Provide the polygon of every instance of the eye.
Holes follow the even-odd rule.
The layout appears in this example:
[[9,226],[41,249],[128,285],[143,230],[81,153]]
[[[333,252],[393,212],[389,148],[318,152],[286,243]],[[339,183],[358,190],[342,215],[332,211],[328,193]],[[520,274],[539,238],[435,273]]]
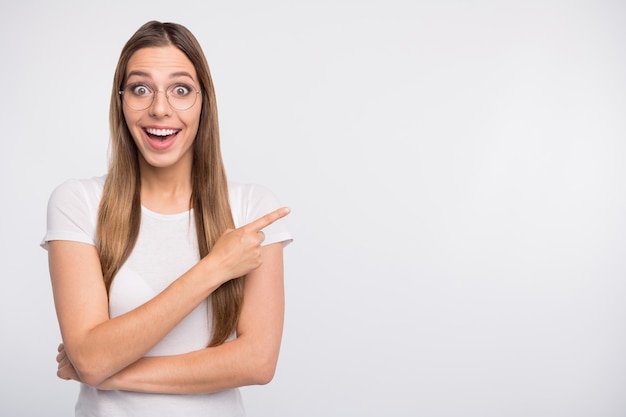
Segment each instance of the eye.
[[170,88],[170,95],[177,97],[184,97],[188,95],[192,92],[192,88],[184,84],[177,84],[179,85],[175,85]]
[[152,94],[152,90],[147,86],[142,84],[137,84],[135,85],[129,86],[129,90],[133,93],[132,94],[139,97],[148,96]]

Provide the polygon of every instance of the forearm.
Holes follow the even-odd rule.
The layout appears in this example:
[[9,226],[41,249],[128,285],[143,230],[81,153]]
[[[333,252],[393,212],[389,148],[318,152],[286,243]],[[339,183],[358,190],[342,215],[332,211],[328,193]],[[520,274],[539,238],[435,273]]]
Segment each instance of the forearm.
[[210,393],[248,385],[267,384],[273,377],[278,357],[278,347],[254,347],[254,342],[240,338],[222,345],[175,356],[147,357],[141,359],[117,373],[98,387],[102,389],[110,389],[152,393],[179,394]]

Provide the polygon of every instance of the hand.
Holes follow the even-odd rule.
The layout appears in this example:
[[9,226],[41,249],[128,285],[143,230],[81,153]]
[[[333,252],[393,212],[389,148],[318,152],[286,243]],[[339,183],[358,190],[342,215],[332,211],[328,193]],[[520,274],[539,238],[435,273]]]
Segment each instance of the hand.
[[58,365],[57,376],[62,379],[66,380],[70,380],[81,381],[81,380],[74,367],[67,355],[64,348],[64,345],[61,343],[58,347],[58,354],[56,358]]
[[227,229],[217,241],[205,259],[215,263],[223,274],[222,278],[222,282],[243,276],[262,265],[261,252],[261,245],[265,236],[261,230],[290,213],[290,209],[283,207],[267,214],[252,222],[237,229]]

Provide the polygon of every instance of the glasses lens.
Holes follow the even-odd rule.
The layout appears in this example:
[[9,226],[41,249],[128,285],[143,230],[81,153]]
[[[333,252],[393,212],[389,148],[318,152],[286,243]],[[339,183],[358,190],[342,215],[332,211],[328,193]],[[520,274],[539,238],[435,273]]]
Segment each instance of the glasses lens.
[[190,108],[194,105],[197,98],[198,92],[189,86],[183,85],[176,85],[168,88],[167,95],[168,101],[171,107],[177,110],[186,110]]
[[124,89],[122,94],[124,102],[132,109],[137,110],[144,110],[148,108],[153,103],[154,93],[150,89],[142,85],[137,86],[128,86]]

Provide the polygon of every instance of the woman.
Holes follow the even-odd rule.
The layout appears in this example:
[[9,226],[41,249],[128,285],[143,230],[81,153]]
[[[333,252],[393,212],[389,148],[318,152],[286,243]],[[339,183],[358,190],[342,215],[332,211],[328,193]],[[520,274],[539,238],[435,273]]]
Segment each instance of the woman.
[[283,248],[292,238],[280,219],[289,213],[265,187],[228,183],[220,153],[216,101],[208,65],[196,38],[182,25],[151,21],[142,26],[124,46],[115,73],[110,112],[112,151],[107,176],[65,182],[53,191],[48,206],[48,230],[41,246],[47,249],[55,304],[63,341],[57,357],[59,378],[81,381],[75,416],[240,416],[245,414],[237,386],[268,383],[273,377],[279,353],[283,322]]

